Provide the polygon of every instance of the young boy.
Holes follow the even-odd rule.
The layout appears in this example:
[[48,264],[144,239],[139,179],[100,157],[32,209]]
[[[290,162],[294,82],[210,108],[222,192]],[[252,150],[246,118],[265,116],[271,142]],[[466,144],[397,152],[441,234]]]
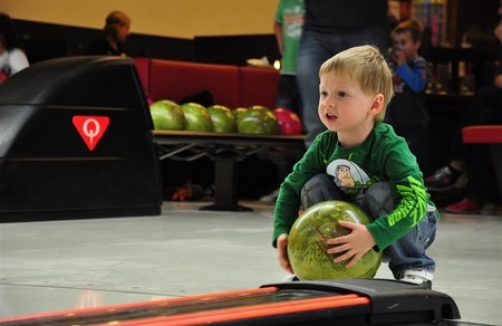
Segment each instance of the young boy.
[[[318,108],[319,117],[328,130],[318,135],[301,160],[295,164],[293,170],[282,184],[274,212],[273,245],[277,248],[280,265],[289,272],[294,274],[287,255],[288,234],[301,209],[305,209],[319,202],[330,200],[341,200],[355,203],[365,210],[373,219],[372,223],[365,225],[339,221],[341,226],[350,230],[351,234],[326,241],[332,248],[327,251],[332,254],[342,253],[334,262],[347,261],[346,267],[350,268],[369,250],[384,250],[395,278],[431,288],[435,262],[424,253],[434,239],[436,227],[439,216],[425,189],[420,170],[404,139],[395,134],[392,127],[382,122],[386,111],[386,107],[392,96],[392,74],[384,58],[374,46],[360,46],[343,51],[326,61],[320,68],[320,98]],[[347,164],[347,160],[359,170],[352,174],[356,182],[346,185],[337,185],[334,181],[334,173],[339,165]]]
[[421,44],[423,33],[423,27],[417,20],[406,20],[397,25],[392,32],[391,36],[393,43],[393,48],[390,59],[393,72],[394,98],[390,101],[386,116],[385,121],[393,126],[396,133],[406,139],[411,151],[417,158],[419,165],[422,170],[426,168],[426,154],[427,150],[426,143],[426,133],[429,122],[429,115],[425,100],[425,89],[428,81],[427,64],[426,60],[418,54]]

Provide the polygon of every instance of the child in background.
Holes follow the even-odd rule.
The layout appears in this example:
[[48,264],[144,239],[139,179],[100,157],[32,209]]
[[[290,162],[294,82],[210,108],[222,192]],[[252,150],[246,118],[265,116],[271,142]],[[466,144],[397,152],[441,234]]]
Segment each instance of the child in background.
[[[331,200],[340,200],[354,203],[366,211],[373,220],[368,226],[340,220],[340,226],[352,231],[348,235],[328,240],[329,254],[340,254],[334,262],[347,261],[346,267],[350,268],[369,250],[384,251],[394,278],[431,288],[435,263],[425,252],[434,240],[439,215],[424,186],[423,177],[416,161],[404,139],[396,135],[392,127],[383,121],[388,103],[392,96],[392,74],[385,59],[375,47],[366,45],[345,50],[325,62],[320,69],[320,77],[318,115],[328,130],[317,136],[303,157],[294,167],[281,186],[274,213],[273,245],[277,248],[280,265],[288,272],[294,273],[290,264],[287,251],[289,232],[298,215],[299,209],[305,209],[319,202]],[[335,171],[337,166],[348,162],[357,169],[353,174],[355,181],[351,186],[337,184],[330,172]]]
[[393,72],[394,98],[390,101],[386,116],[385,121],[393,126],[396,133],[406,139],[412,153],[416,156],[419,166],[422,170],[426,169],[427,137],[427,130],[429,122],[429,115],[425,100],[425,89],[428,81],[427,64],[426,60],[418,54],[420,48],[423,35],[423,27],[417,20],[406,20],[397,25],[391,33],[393,44],[390,61]]

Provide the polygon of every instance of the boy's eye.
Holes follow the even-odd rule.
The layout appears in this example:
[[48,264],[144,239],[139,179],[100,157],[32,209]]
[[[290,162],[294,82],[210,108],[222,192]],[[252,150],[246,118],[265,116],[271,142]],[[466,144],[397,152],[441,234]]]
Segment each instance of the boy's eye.
[[347,95],[345,92],[341,91],[340,90],[337,94],[338,97],[346,97]]
[[320,91],[320,95],[323,97],[326,97],[327,96],[327,92],[325,91]]

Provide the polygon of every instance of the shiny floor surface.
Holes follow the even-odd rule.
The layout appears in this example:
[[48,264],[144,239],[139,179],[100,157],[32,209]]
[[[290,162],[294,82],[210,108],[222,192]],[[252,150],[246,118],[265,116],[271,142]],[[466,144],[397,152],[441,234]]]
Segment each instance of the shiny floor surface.
[[[160,216],[17,223],[0,223],[0,317],[4,317],[130,302],[135,302],[239,289],[256,288],[264,284],[281,282],[286,275],[277,264],[275,251],[271,246],[272,218],[272,205],[256,202],[242,202],[247,206],[253,208],[253,212],[215,212],[198,210],[204,203],[180,203],[166,202]],[[456,215],[443,213],[436,240],[428,253],[438,261],[433,288],[449,295],[455,300],[460,310],[462,321],[493,325],[502,325],[502,216]],[[388,268],[384,263],[377,274],[377,278],[392,278]]]

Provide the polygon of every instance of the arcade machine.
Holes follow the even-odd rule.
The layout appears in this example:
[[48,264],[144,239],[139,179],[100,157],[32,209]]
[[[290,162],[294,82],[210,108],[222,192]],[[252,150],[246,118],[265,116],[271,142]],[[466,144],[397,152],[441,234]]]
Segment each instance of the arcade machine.
[[17,73],[0,85],[0,222],[17,222],[39,220],[122,216],[159,215],[162,201],[161,178],[151,132],[153,125],[139,77],[131,58],[83,56],[54,59],[41,62]]

